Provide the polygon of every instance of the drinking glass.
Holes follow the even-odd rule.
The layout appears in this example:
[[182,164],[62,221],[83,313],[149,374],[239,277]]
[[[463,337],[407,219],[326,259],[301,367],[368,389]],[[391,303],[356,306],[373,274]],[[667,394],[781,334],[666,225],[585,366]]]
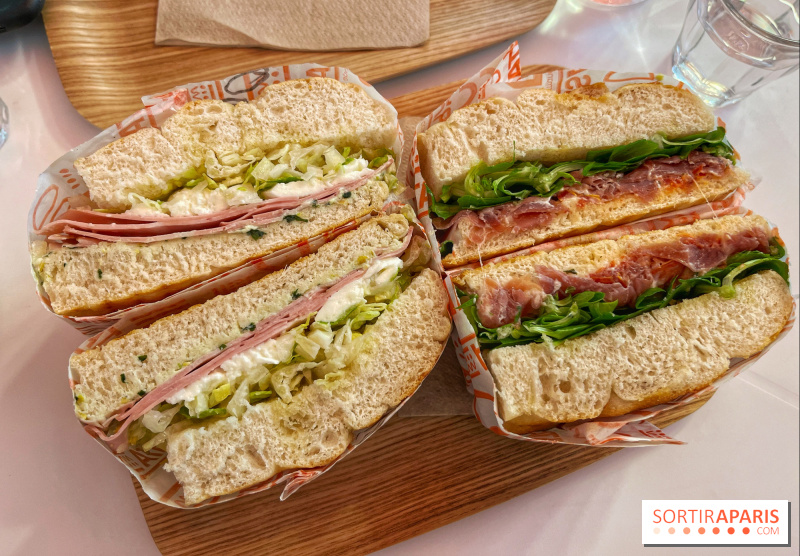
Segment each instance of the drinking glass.
[[8,135],[8,110],[1,97],[0,99],[0,147],[2,147]]
[[739,101],[757,89],[797,69],[800,47],[798,40],[798,0],[691,0],[673,55],[673,74],[712,107],[728,105]]

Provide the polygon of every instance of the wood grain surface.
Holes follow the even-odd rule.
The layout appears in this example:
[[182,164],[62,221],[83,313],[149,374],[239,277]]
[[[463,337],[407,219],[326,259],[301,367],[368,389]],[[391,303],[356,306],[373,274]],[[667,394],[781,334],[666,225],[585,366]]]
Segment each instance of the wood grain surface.
[[43,12],[45,27],[57,68],[67,95],[75,108],[92,123],[100,127],[107,127],[141,108],[141,96],[163,91],[179,84],[223,77],[254,68],[309,62],[347,67],[367,81],[378,82],[512,38],[533,28],[543,21],[552,10],[557,0],[430,0],[430,39],[420,47],[370,51],[302,52],[278,51],[255,48],[236,48],[165,46],[154,46],[157,0],[47,0]]
[[[149,529],[159,550],[166,555],[213,553],[223,545],[226,554],[367,554],[463,518],[548,483],[613,454],[619,449],[540,444],[506,439],[485,429],[473,416],[429,418],[410,417],[393,420],[357,450],[322,477],[305,486],[283,503],[279,501],[280,488],[198,510],[173,509],[150,500],[134,480]],[[662,428],[698,409],[706,399],[663,414],[653,422]],[[668,446],[651,448],[670,452],[681,450],[679,446]]]
[[[614,454],[618,449],[522,442],[501,437],[484,428],[472,415],[432,417],[399,417],[392,421],[322,477],[306,485],[284,502],[279,502],[280,487],[215,506],[194,510],[175,509],[150,500],[133,479],[148,527],[159,550],[166,555],[217,553],[222,545],[226,554],[367,554],[463,518],[524,493]],[[424,116],[441,103],[458,86],[457,82],[391,99],[401,117]],[[698,410],[711,396],[707,395],[694,403],[662,413],[653,423],[662,428]],[[448,345],[434,372],[453,372],[457,361],[452,343]],[[525,66],[523,75],[553,70],[555,66]],[[658,449],[667,451],[681,448],[664,446]]]

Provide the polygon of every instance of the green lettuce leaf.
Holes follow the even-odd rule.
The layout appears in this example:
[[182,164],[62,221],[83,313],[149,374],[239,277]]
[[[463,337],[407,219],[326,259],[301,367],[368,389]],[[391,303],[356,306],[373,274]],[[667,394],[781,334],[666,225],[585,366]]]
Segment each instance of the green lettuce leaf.
[[557,345],[568,339],[579,337],[681,300],[693,298],[715,291],[724,297],[729,298],[735,295],[734,283],[752,274],[766,270],[774,270],[788,283],[788,264],[782,260],[786,250],[774,239],[770,245],[770,253],[747,251],[732,255],[723,266],[684,280],[675,279],[666,288],[652,288],[642,293],[631,307],[619,307],[616,301],[604,301],[605,293],[588,291],[560,298],[556,295],[547,296],[536,317],[516,317],[515,322],[495,328],[487,328],[482,325],[477,313],[477,295],[459,291],[461,306],[476,332],[479,344],[484,349],[531,343],[541,343],[548,340]]
[[503,162],[490,166],[481,161],[471,168],[462,184],[452,184],[443,188],[440,200],[435,199],[428,189],[430,212],[442,218],[448,218],[461,210],[478,210],[533,196],[550,197],[564,188],[577,183],[570,173],[579,169],[587,176],[609,171],[626,173],[634,170],[650,159],[677,156],[685,158],[694,150],[701,150],[710,154],[726,158],[735,164],[734,150],[725,137],[725,128],[719,127],[713,131],[671,140],[659,135],[652,140],[643,139],[628,144],[606,149],[590,151],[584,160],[560,163],[545,167],[539,162],[515,161]]

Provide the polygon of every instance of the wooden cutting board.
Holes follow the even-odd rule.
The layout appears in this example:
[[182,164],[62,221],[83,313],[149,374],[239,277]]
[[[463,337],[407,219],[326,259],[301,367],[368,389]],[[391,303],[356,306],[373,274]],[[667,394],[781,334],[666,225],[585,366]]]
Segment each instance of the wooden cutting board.
[[534,28],[545,19],[555,6],[556,0],[430,0],[430,39],[420,47],[369,51],[303,52],[278,51],[255,48],[229,48],[173,46],[154,46],[157,0],[47,0],[43,12],[45,27],[57,68],[67,95],[74,107],[90,122],[103,128],[121,120],[140,108],[142,95],[161,92],[179,84],[219,78],[254,68],[308,62],[347,67],[367,81],[377,82],[474,51],[511,38]]
[[[148,527],[159,550],[166,555],[213,553],[224,545],[226,554],[366,554],[451,523],[536,488],[613,454],[619,449],[544,444],[510,440],[486,430],[473,416],[397,417],[322,477],[309,483],[284,502],[279,501],[281,487],[200,510],[178,510],[150,500],[133,479]],[[391,99],[401,117],[427,115],[461,83],[452,83]],[[662,428],[694,412],[710,398],[710,394],[689,405],[664,412],[652,422]],[[454,347],[449,343],[433,373],[458,373]],[[554,66],[525,66],[523,75],[551,71]],[[680,447],[664,447],[674,451]]]

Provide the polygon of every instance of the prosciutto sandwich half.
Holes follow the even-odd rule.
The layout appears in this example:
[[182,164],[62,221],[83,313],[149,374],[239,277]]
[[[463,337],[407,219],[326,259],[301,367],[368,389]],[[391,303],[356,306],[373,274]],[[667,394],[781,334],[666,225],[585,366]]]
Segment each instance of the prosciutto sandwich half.
[[507,431],[525,433],[583,419],[617,416],[674,399],[707,386],[729,369],[731,359],[752,357],[773,342],[790,320],[793,304],[788,284],[788,267],[783,258],[785,252],[777,233],[759,216],[728,216],[692,224],[531,254],[458,274],[453,280],[466,313],[474,327],[488,367],[496,383],[499,410]]
[[60,315],[79,316],[97,315],[158,299],[236,267],[380,211],[396,184],[394,157],[390,149],[396,137],[397,119],[391,107],[372,98],[361,88],[325,77],[288,81],[268,86],[256,100],[232,105],[216,100],[194,101],[182,107],[158,129],[144,128],[74,162],[89,191],[89,205],[70,209],[42,230],[48,241],[36,241],[32,247],[34,271],[47,294],[53,311]]
[[182,485],[187,506],[263,482],[282,470],[318,467],[329,463],[345,451],[357,430],[368,427],[411,394],[434,366],[451,332],[447,293],[438,274],[426,267],[432,251],[423,236],[415,236],[403,215],[378,217],[324,245],[317,252],[230,294],[220,296],[71,357],[70,366],[76,414],[90,432],[118,453],[133,448],[149,451],[159,446],[167,452],[167,467]]
[[439,234],[444,266],[454,267],[514,251],[560,237],[566,237],[724,198],[748,180],[748,174],[736,166],[734,151],[725,138],[725,128],[716,127],[715,118],[702,101],[686,90],[658,84],[626,85],[612,92],[602,83],[561,94],[541,88],[523,88],[515,101],[495,97],[463,108],[417,136],[421,171],[428,188],[430,211]]

